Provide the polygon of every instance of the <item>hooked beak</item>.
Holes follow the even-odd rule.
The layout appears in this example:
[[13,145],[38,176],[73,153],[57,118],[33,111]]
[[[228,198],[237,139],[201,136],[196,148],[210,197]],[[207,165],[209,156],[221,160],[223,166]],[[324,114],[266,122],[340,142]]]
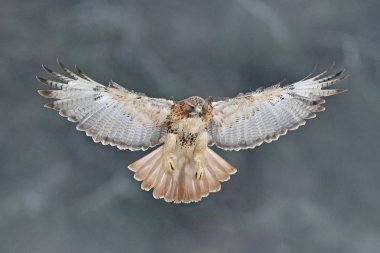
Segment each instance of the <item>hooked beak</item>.
[[199,115],[197,116],[201,116],[203,111],[203,108],[200,106],[196,106],[194,109],[196,113],[197,114]]

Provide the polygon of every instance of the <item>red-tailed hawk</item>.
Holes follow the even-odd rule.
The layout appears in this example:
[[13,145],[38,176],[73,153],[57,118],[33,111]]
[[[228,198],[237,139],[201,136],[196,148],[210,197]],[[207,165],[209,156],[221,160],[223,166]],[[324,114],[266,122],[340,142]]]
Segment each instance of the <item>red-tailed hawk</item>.
[[154,189],[153,194],[154,198],[163,198],[166,202],[182,203],[195,202],[213,192],[219,191],[221,187],[220,182],[227,181],[237,170],[208,147],[213,145],[226,150],[237,150],[257,147],[265,142],[269,143],[304,124],[306,119],[314,118],[317,112],[323,111],[324,97],[341,93],[343,89],[321,89],[343,80],[342,71],[326,77],[326,71],[318,75],[284,86],[280,84],[239,95],[233,98],[210,98],[205,99],[195,96],[179,101],[148,97],[143,94],[127,90],[121,86],[112,81],[106,86],[96,82],[78,68],[76,74],[58,62],[67,75],[59,74],[44,66],[44,69],[59,81],[53,81],[38,77],[39,81],[54,88],[54,90],[38,90],[39,94],[44,97],[58,99],[45,105],[45,107],[54,109],[73,122],[78,122],[76,128],[92,137],[94,142],[116,146],[120,149],[144,150],[163,144],[150,153],[128,166],[129,169],[135,172],[134,179],[142,181],[141,188],[147,190]]

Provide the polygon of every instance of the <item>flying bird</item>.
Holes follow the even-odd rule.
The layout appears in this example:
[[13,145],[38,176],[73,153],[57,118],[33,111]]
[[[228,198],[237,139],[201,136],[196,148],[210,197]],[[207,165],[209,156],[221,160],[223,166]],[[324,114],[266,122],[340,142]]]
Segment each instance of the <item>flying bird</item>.
[[168,202],[181,203],[197,202],[208,195],[221,189],[221,182],[229,180],[231,176],[237,169],[208,147],[213,145],[226,150],[236,150],[254,148],[265,142],[269,143],[286,134],[288,130],[294,130],[305,124],[305,120],[314,118],[317,112],[323,111],[324,97],[341,93],[343,89],[322,89],[344,79],[343,71],[329,76],[326,71],[314,76],[309,76],[295,83],[284,85],[280,83],[270,87],[262,88],[231,98],[204,98],[193,96],[180,101],[149,97],[144,94],[128,90],[111,80],[108,85],[103,85],[95,81],[76,66],[76,74],[58,61],[65,74],[61,74],[42,65],[45,70],[57,80],[49,80],[38,76],[37,80],[55,89],[37,91],[42,97],[57,99],[44,105],[48,108],[54,109],[70,121],[77,122],[76,130],[83,131],[97,143],[114,146],[120,149],[143,150],[159,146],[154,150],[127,167],[134,172],[134,178],[141,182],[141,188],[148,191],[152,189],[154,198],[163,199]]

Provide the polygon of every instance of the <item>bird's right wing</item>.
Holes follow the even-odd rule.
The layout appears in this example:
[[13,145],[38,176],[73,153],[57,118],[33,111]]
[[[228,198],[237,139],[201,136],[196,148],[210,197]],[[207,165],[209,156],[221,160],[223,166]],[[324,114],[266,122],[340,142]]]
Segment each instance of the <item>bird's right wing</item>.
[[235,97],[223,99],[211,103],[211,114],[208,126],[211,144],[216,144],[218,147],[229,150],[236,150],[256,147],[264,142],[270,142],[278,139],[281,135],[285,135],[288,130],[293,130],[304,124],[306,119],[314,118],[317,112],[323,111],[325,109],[322,105],[325,101],[322,97],[338,94],[345,90],[339,89],[321,89],[334,84],[343,79],[342,72],[325,77],[326,71],[319,75],[285,86],[279,84]]
[[71,121],[78,122],[77,129],[81,131],[85,131],[87,135],[92,137],[95,142],[100,142],[105,145],[109,144],[120,149],[129,149],[131,150],[146,149],[162,143],[163,137],[166,133],[165,121],[174,101],[164,99],[152,98],[145,95],[129,91],[112,81],[107,87],[98,83],[90,78],[77,67],[78,74],[71,71],[59,62],[60,65],[67,75],[62,75],[43,66],[45,70],[60,81],[55,81],[49,80],[39,77],[36,78],[41,82],[56,89],[54,90],[38,90],[39,94],[44,97],[57,99],[56,101],[46,104],[45,107],[58,110],[60,115],[66,117]]

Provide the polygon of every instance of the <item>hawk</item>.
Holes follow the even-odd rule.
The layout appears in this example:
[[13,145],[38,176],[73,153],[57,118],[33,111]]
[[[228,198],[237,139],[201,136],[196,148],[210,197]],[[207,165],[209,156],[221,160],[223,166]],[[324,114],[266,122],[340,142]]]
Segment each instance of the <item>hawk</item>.
[[42,66],[57,81],[36,77],[39,81],[53,88],[52,90],[39,90],[38,92],[42,97],[57,99],[44,105],[48,108],[54,109],[70,121],[77,122],[76,130],[83,131],[97,143],[114,146],[120,149],[145,150],[160,145],[155,150],[128,166],[134,172],[134,178],[141,182],[141,188],[148,191],[152,189],[154,198],[163,199],[168,202],[181,203],[197,202],[208,195],[221,189],[221,182],[229,180],[237,169],[208,147],[213,145],[226,150],[237,150],[251,148],[275,141],[289,130],[294,130],[305,124],[305,120],[314,118],[317,112],[323,111],[324,97],[341,93],[344,89],[322,89],[344,79],[343,71],[328,76],[327,71],[314,76],[308,76],[300,81],[288,85],[278,84],[229,98],[203,98],[194,96],[180,101],[149,97],[144,94],[128,90],[111,80],[106,86],[95,81],[76,66],[76,74],[58,61],[58,63],[65,73],[64,75]]

